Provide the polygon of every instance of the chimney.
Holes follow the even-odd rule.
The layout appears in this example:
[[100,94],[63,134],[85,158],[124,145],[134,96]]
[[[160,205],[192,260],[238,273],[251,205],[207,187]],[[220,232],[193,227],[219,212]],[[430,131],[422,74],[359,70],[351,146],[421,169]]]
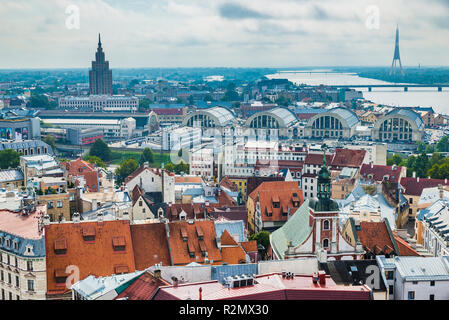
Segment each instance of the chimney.
[[438,185],[439,195],[440,199],[443,199],[444,195],[444,192],[443,185],[441,184]]
[[98,212],[97,215],[97,221],[99,222],[103,222],[104,220],[104,216],[102,212]]
[[200,287],[199,290],[199,300],[202,300],[202,287]]
[[314,272],[312,276],[312,278],[313,284],[317,284],[319,280],[319,278],[318,273]]
[[416,178],[416,173],[417,172],[413,171],[412,176],[414,178]]
[[419,184],[420,177],[417,177],[417,181]]
[[43,217],[43,224],[45,225],[49,225],[50,223],[50,216],[47,214],[46,213]]
[[72,221],[75,223],[79,223],[80,221],[80,214],[78,212],[74,212],[72,217]]
[[372,170],[373,168],[373,162],[371,160],[370,164]]
[[149,162],[144,162],[143,166],[144,168],[148,168],[149,166]]
[[173,283],[173,287],[178,287],[179,281],[176,277],[173,276],[172,279]]
[[319,283],[321,286],[325,286],[326,284],[326,275],[325,271],[322,271],[322,270],[318,272]]

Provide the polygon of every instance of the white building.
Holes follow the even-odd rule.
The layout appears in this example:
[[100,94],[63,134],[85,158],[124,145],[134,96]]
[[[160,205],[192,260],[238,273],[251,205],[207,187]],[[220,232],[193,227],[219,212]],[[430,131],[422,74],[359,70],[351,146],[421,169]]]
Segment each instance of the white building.
[[182,128],[170,129],[172,128],[162,129],[162,149],[168,151],[177,151],[180,149],[190,149],[201,144],[201,129],[197,127],[180,127]]
[[390,300],[449,300],[449,256],[438,257],[397,256],[393,258],[387,258],[384,256],[377,256],[376,258],[380,271],[380,275],[385,284],[388,289]]
[[194,175],[199,176],[210,178],[214,176],[214,150],[211,148],[202,148],[194,150],[190,153],[190,174]]
[[148,164],[144,164],[129,176],[126,178],[125,183],[129,191],[132,192],[133,188],[137,185],[146,192],[162,192],[163,202],[168,203],[175,203],[175,175],[163,169],[156,169],[148,167]]
[[124,96],[114,95],[116,96],[102,95],[91,95],[84,97],[76,97],[72,96],[62,97],[59,100],[59,108],[66,110],[86,110],[96,112],[131,112],[133,113],[137,111],[139,104],[139,99],[136,97]]
[[46,211],[46,206],[40,206],[25,214],[21,211],[17,213],[8,210],[0,212],[0,300],[45,300],[46,296],[46,274],[45,243],[41,220]]
[[95,127],[103,129],[104,136],[107,138],[123,138],[127,139],[131,137],[136,129],[136,120],[131,117],[123,119],[83,119],[81,122],[80,119],[72,118],[42,119],[43,122],[57,127],[68,128],[78,128],[82,129]]
[[235,144],[228,144],[224,146],[223,151],[222,176],[242,176],[244,177],[258,175],[254,168],[257,164],[267,166],[272,166],[277,167],[279,160],[283,160],[304,161],[307,153],[302,146],[281,145],[278,141],[250,140],[247,143],[242,142]]

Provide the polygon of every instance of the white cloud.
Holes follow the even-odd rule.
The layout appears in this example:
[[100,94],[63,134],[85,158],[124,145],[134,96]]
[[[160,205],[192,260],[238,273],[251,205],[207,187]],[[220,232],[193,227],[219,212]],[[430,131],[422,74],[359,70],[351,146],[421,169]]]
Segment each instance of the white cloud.
[[[94,56],[98,32],[102,33],[103,46],[112,68],[124,67],[227,66],[289,66],[312,65],[388,65],[393,51],[395,26],[400,23],[401,51],[405,64],[414,65],[418,63],[449,65],[448,42],[449,25],[446,18],[449,11],[449,6],[444,1],[436,0],[424,3],[418,0],[343,0],[339,1],[277,0],[204,1],[158,0],[147,1],[141,0],[3,0],[0,9],[0,20],[6,32],[0,33],[0,40],[4,49],[0,51],[0,68],[31,67],[35,68],[78,67],[87,68]],[[77,5],[80,9],[80,30],[68,30],[65,26],[65,10],[68,5]],[[380,29],[371,31],[365,27],[366,9],[368,5],[378,5],[380,12]]]

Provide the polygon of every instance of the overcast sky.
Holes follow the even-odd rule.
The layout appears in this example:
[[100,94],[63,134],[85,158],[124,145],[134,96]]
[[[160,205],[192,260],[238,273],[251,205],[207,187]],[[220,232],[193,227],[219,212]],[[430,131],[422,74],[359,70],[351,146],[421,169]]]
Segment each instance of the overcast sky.
[[407,66],[428,65],[449,65],[449,0],[384,0],[325,0],[319,1],[301,0],[121,0],[1,0],[0,11],[1,30],[0,35],[0,68],[88,68],[96,50],[98,33],[101,32],[103,47],[112,68],[145,67],[257,67],[330,66],[358,65],[363,66],[387,66],[391,64],[394,48],[395,27],[398,23],[400,32],[400,51],[403,64]]

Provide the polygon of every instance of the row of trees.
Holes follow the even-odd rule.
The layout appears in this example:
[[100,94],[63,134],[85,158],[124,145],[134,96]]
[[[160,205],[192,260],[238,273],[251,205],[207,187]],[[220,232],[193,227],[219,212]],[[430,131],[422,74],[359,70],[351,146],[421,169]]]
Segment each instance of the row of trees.
[[424,152],[423,152],[417,156],[412,155],[407,158],[403,158],[399,155],[395,154],[387,160],[387,165],[391,165],[395,164],[399,166],[403,166],[407,167],[407,176],[411,177],[415,171],[417,177],[425,178],[429,177],[436,179],[442,179],[449,178],[449,157],[443,157],[441,153],[435,151],[429,159],[428,155]]

